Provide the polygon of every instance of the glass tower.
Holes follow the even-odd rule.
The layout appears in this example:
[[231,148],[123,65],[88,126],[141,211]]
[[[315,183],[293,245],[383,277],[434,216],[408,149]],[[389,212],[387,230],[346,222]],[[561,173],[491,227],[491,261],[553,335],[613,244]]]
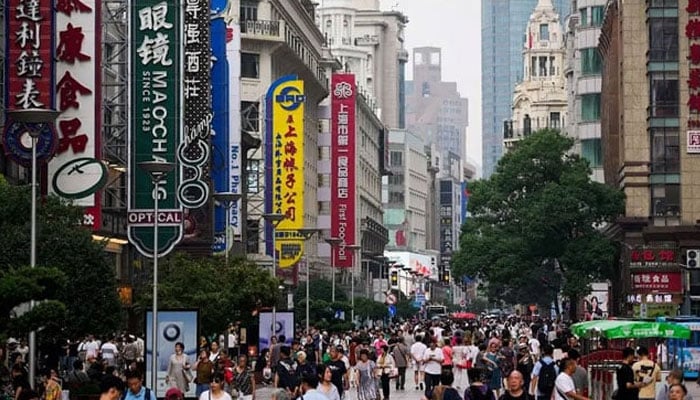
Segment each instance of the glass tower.
[[[481,40],[482,66],[482,154],[483,177],[488,178],[494,171],[503,151],[503,122],[511,118],[511,108],[514,88],[516,83],[522,80],[523,69],[522,62],[522,52],[525,41],[525,31],[529,17],[537,4],[537,0],[481,0],[481,24],[482,36]],[[570,0],[551,0],[563,23],[570,10]]]

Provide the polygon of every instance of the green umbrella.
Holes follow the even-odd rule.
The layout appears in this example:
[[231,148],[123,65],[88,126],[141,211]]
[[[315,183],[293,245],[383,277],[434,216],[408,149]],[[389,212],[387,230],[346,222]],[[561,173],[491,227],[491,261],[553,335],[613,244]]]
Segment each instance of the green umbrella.
[[659,322],[624,320],[596,320],[578,323],[571,326],[571,332],[582,338],[590,338],[593,332],[600,332],[600,336],[608,339],[643,338],[669,338],[690,339],[691,333],[689,328],[670,322]]

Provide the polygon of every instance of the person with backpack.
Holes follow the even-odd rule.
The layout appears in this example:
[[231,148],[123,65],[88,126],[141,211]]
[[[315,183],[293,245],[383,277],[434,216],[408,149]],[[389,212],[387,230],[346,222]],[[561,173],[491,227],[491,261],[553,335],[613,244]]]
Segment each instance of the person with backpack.
[[565,358],[561,360],[562,372],[557,377],[555,383],[554,400],[590,400],[589,398],[577,392],[573,377],[574,374],[577,368],[577,362],[572,358]]
[[531,391],[536,394],[536,400],[549,400],[551,397],[555,386],[555,382],[559,371],[557,366],[552,356],[553,354],[553,346],[546,344],[541,347],[542,356],[538,362],[533,367],[531,382]]
[[143,386],[142,373],[137,370],[131,370],[126,372],[126,379],[127,389],[122,393],[121,400],[157,400],[155,395],[150,389]]

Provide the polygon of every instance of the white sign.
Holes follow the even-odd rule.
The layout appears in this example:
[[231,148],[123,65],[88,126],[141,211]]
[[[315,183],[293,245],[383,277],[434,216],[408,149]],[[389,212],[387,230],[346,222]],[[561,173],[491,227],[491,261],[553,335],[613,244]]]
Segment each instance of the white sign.
[[687,133],[687,153],[692,154],[700,154],[700,130],[688,130]]

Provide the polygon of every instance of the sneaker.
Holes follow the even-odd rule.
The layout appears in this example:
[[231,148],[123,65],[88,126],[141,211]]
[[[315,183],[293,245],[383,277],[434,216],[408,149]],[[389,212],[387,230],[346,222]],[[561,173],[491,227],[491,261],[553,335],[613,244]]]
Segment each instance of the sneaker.
[[423,391],[425,390],[425,387],[423,382],[422,382],[418,385],[420,386],[420,390]]

